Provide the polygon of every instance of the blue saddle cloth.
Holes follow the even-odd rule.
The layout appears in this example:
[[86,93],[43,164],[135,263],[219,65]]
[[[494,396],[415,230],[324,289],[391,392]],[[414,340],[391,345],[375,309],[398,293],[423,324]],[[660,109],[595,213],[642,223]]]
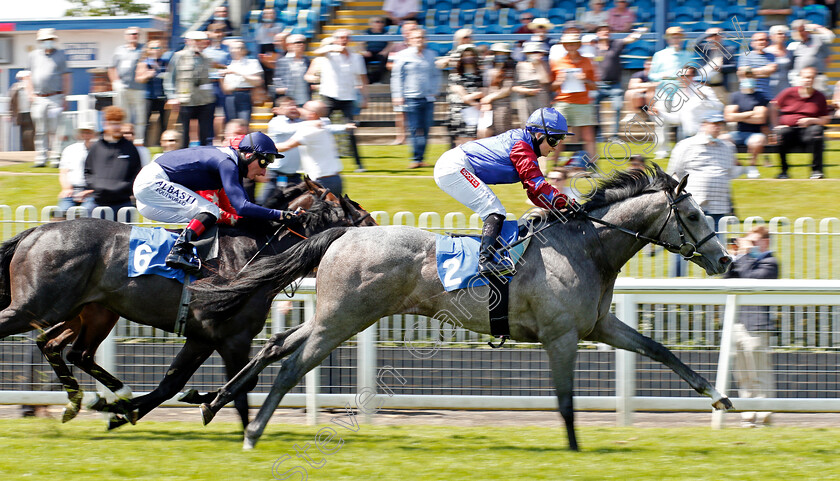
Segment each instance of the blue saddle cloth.
[[128,277],[137,277],[143,275],[156,275],[177,280],[183,284],[185,275],[182,270],[169,267],[165,265],[165,258],[175,243],[178,235],[161,228],[143,228],[132,226],[129,242]]
[[[447,292],[468,287],[488,285],[488,280],[483,276],[478,275],[478,257],[480,242],[479,237],[465,236],[453,237],[441,235],[436,235],[436,261],[439,278]],[[505,221],[500,236],[507,246],[518,240],[519,234],[519,229],[516,221]],[[520,259],[528,243],[522,243],[510,249],[509,253],[514,264]]]

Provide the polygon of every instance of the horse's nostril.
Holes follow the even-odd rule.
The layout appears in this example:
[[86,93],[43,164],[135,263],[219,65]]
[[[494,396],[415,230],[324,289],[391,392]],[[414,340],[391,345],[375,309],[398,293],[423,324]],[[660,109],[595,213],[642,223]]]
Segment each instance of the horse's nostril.
[[725,266],[731,263],[732,262],[732,258],[728,256],[722,256],[719,261],[721,265]]

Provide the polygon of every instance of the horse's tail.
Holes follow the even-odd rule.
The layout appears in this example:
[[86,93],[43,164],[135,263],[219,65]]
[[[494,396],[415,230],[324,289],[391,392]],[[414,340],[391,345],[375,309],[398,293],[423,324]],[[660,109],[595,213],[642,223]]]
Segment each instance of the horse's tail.
[[218,284],[198,282],[191,285],[190,289],[201,297],[201,309],[205,309],[222,318],[232,317],[250,297],[250,293],[265,285],[271,285],[271,295],[275,295],[296,279],[307,274],[317,267],[330,245],[347,232],[348,227],[334,227],[305,240],[276,256],[266,257],[255,262],[248,268],[246,275],[228,284]]
[[20,241],[33,232],[34,228],[25,231],[19,234],[8,241],[0,245],[0,311],[11,305],[10,263]]

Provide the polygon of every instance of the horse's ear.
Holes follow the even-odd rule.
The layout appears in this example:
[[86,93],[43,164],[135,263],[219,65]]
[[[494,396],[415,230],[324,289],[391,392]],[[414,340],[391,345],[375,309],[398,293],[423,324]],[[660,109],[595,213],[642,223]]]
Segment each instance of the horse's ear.
[[680,180],[675,192],[675,195],[680,195],[686,186],[689,174],[685,174]]
[[314,192],[316,188],[312,180],[307,176],[304,177],[304,182],[307,186],[310,192]]

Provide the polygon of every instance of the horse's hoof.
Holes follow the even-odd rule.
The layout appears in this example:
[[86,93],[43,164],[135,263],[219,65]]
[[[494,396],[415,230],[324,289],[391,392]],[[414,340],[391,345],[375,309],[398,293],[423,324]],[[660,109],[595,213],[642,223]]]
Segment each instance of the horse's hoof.
[[128,420],[132,425],[136,425],[136,424],[139,419],[139,415],[138,411],[134,410],[135,411],[128,412],[126,416]]
[[256,440],[250,438],[246,435],[244,439],[243,446],[243,450],[248,451],[252,450],[255,448]]
[[94,397],[87,405],[87,409],[98,411],[102,411],[108,404],[106,400],[97,393],[94,393]]
[[119,415],[114,415],[109,419],[108,428],[109,431],[115,429],[128,423],[129,421],[125,418]]
[[195,397],[199,396],[199,392],[195,389],[190,389],[183,393],[178,399],[178,401],[186,403],[195,404]]
[[209,404],[204,403],[200,405],[200,408],[204,425],[209,424],[212,420],[214,418],[215,414],[210,407]]
[[69,402],[65,407],[62,413],[62,423],[66,423],[73,419],[78,415],[79,411],[79,407]]
[[125,400],[129,400],[133,398],[133,394],[130,388],[129,387],[124,385],[123,387],[114,392],[114,393],[118,399]]
[[729,398],[725,396],[718,400],[713,403],[713,407],[718,410],[728,411],[733,408],[733,406]]

